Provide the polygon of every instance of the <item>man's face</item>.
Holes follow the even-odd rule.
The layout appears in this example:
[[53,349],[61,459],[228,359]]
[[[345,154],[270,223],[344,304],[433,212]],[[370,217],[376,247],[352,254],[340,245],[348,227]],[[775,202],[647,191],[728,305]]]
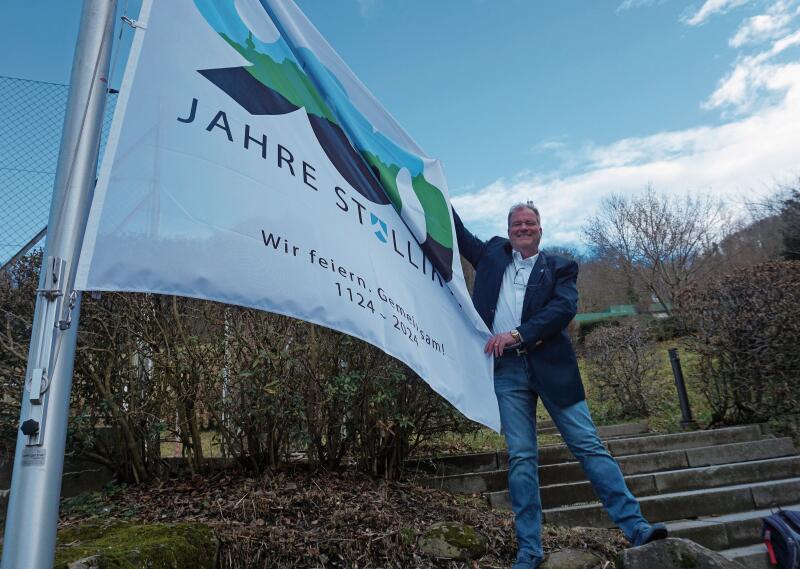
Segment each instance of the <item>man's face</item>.
[[509,222],[508,235],[513,248],[526,256],[531,256],[538,252],[539,244],[541,239],[542,231],[537,215],[531,210],[527,208],[520,208],[512,214]]

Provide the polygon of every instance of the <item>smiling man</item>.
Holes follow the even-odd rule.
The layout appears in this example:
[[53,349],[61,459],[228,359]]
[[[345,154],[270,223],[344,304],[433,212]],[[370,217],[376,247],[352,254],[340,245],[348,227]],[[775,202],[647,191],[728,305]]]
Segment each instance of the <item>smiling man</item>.
[[537,208],[530,202],[511,206],[508,217],[508,239],[497,236],[484,243],[465,229],[459,217],[454,214],[460,252],[476,269],[472,302],[493,334],[485,346],[485,352],[494,356],[494,386],[499,405],[502,429],[509,450],[509,485],[519,550],[514,569],[534,569],[542,563],[541,526],[542,513],[538,476],[538,452],[536,434],[536,405],[541,399],[567,445],[580,463],[611,518],[635,547],[666,536],[668,532],[663,524],[650,525],[643,517],[638,503],[628,489],[618,465],[600,441],[587,405],[575,354],[566,330],[577,311],[577,265],[574,261],[541,252],[539,248],[542,235],[541,218]]

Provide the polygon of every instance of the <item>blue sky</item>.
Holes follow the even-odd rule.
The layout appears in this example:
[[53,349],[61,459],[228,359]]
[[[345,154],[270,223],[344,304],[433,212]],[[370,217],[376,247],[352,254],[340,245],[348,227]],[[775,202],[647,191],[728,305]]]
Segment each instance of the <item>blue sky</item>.
[[[299,0],[299,5],[348,64],[427,153],[443,160],[455,206],[478,233],[485,236],[504,231],[505,211],[512,202],[533,198],[544,212],[543,224],[550,243],[578,243],[581,224],[595,211],[600,198],[612,192],[635,194],[650,184],[663,193],[708,192],[738,200],[768,193],[778,184],[800,176],[800,0],[377,0]],[[0,27],[0,75],[67,83],[81,4],[78,0],[3,0]],[[134,18],[140,2],[120,0]],[[123,48],[114,82],[118,84],[125,55]]]

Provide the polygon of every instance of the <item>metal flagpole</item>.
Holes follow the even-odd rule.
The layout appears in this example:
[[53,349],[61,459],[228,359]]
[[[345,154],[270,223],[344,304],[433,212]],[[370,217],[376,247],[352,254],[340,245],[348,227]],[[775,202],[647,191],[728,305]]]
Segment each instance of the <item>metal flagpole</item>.
[[107,78],[117,0],[84,0],[79,34],[71,74],[70,89],[37,296],[21,411],[0,569],[49,569],[53,567],[70,395],[81,297],[73,288],[76,269],[94,187],[102,121],[108,85]]

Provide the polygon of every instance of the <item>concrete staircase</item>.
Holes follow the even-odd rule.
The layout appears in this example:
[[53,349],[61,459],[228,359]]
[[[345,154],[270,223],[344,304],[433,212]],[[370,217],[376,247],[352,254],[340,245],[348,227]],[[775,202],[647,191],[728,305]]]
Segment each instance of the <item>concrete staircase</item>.
[[[691,539],[753,569],[766,569],[770,566],[760,537],[761,517],[777,506],[800,509],[800,458],[790,438],[772,438],[761,425],[754,425],[665,435],[648,433],[644,425],[635,423],[600,428],[600,434],[611,453],[618,461],[631,491],[639,499],[645,517],[652,522],[665,522],[672,536]],[[540,480],[545,522],[568,526],[614,527],[595,495],[580,466],[563,443],[540,446]],[[507,481],[508,455],[503,451],[414,461],[409,466],[428,475],[423,479],[428,485],[456,492],[483,493],[493,507],[510,508]],[[540,424],[540,431],[551,434],[552,424]]]

